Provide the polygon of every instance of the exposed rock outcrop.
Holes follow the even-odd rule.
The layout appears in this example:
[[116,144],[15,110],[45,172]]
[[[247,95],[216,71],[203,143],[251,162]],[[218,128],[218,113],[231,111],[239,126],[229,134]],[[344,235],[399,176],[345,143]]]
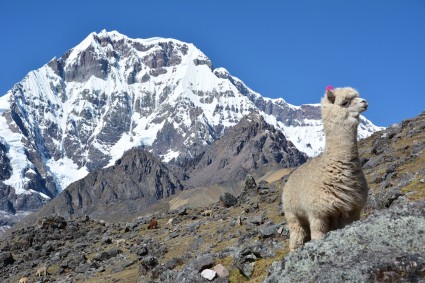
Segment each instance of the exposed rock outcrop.
[[388,210],[378,211],[364,220],[356,222],[344,229],[333,231],[327,234],[323,240],[311,242],[290,254],[282,262],[274,263],[269,276],[265,281],[270,283],[277,282],[405,282],[422,282],[425,269],[424,245],[425,241],[425,200],[417,203],[407,204],[401,207],[396,207]]
[[130,215],[144,210],[150,203],[163,198],[168,197],[183,189],[183,187],[178,178],[158,159],[151,154],[141,149],[133,148],[125,153],[123,157],[116,161],[115,165],[104,169],[97,170],[80,180],[73,183],[57,197],[50,202],[42,209],[30,217],[40,217],[55,214],[60,215],[68,219],[84,215],[88,215],[95,218],[111,220],[116,218],[120,219],[124,219]]
[[236,126],[229,128],[224,136],[214,143],[196,158],[184,166],[189,177],[188,183],[194,186],[206,186],[230,181],[235,182],[244,180],[249,173],[264,173],[271,168],[281,167],[282,168],[295,167],[303,163],[307,160],[307,155],[301,152],[284,136],[282,132],[266,122],[262,116],[257,113],[252,113],[243,118]]

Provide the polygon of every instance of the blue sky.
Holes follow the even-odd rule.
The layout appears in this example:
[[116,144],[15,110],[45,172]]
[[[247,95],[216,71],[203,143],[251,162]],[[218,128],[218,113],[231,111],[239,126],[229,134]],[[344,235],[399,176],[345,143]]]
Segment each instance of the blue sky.
[[0,95],[4,94],[30,71],[41,67],[54,57],[58,57],[82,41],[91,31],[116,30],[132,38],[169,37],[193,43],[211,59],[215,67],[223,67],[246,83],[249,87],[267,97],[275,98],[281,97],[291,104],[318,103],[327,85],[355,87],[369,102],[370,106],[365,116],[379,126],[387,126],[415,116],[425,110],[425,0],[373,0],[341,1],[337,0],[257,1],[220,0],[210,1],[191,0],[135,1],[126,0],[116,1],[77,0],[73,1],[45,1],[0,0]]

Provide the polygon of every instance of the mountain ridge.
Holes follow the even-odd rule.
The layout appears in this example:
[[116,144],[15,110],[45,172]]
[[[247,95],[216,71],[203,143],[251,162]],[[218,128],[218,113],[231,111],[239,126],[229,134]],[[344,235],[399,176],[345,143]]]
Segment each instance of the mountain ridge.
[[[266,98],[252,90],[239,79],[230,75],[224,68],[214,68],[210,59],[192,44],[172,39],[155,38],[151,39],[132,39],[118,33],[103,31],[99,33],[92,33],[79,44],[60,57],[53,59],[41,68],[30,72],[4,96],[0,98],[0,143],[4,145],[2,166],[9,167],[10,176],[4,174],[0,186],[12,188],[18,199],[27,199],[36,194],[33,201],[41,206],[64,190],[68,185],[95,170],[113,164],[125,151],[135,147],[143,147],[166,162],[192,158],[202,152],[204,147],[218,140],[228,128],[235,125],[245,116],[254,111],[258,111],[268,123],[276,127],[299,149],[310,155],[318,154],[324,141],[321,130],[320,107],[313,105],[294,106],[281,99]],[[363,117],[359,130],[359,137],[364,137],[379,129]],[[12,200],[12,205],[18,209],[26,209],[17,205],[18,200]]]
[[144,211],[161,200],[173,196],[184,189],[208,190],[214,187],[221,187],[225,188],[238,186],[249,174],[262,175],[267,170],[272,170],[297,166],[305,162],[308,158],[305,154],[298,151],[292,143],[287,141],[283,134],[265,121],[263,117],[254,112],[242,118],[238,124],[230,128],[218,141],[206,147],[205,151],[185,165],[165,164],[157,157],[142,148],[133,148],[129,150],[111,166],[93,171],[83,178],[74,182],[41,209],[28,217],[24,221],[33,223],[37,218],[46,217],[53,214],[69,219],[74,219],[86,215],[92,218],[111,221],[119,219],[126,219]]

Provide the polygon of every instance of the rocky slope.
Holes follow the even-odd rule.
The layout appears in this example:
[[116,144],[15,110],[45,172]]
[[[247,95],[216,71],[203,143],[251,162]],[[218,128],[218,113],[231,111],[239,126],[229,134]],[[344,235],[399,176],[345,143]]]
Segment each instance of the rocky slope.
[[369,198],[367,210],[372,210],[390,207],[393,203],[396,204],[423,199],[425,198],[425,156],[424,152],[425,146],[425,112],[423,112],[415,118],[405,120],[371,136],[367,139],[360,141],[359,150],[364,163],[363,167],[371,192]]
[[128,218],[128,216],[144,210],[152,203],[159,199],[172,196],[178,191],[183,189],[183,186],[179,179],[157,158],[150,153],[140,149],[134,148],[124,153],[123,157],[117,160],[114,165],[103,169],[99,169],[89,174],[85,177],[73,183],[65,190],[40,210],[30,215],[26,221],[54,214],[68,219],[86,215],[94,218],[106,220],[120,220]]
[[[237,199],[230,196],[230,202],[223,196],[221,201],[207,208],[213,213],[202,216],[204,208],[192,209],[183,207],[176,210],[169,210],[167,204],[157,205],[154,210],[126,222],[113,223],[82,217],[66,221],[63,217],[51,216],[42,218],[37,223],[15,231],[8,235],[7,240],[0,242],[0,263],[2,267],[1,282],[13,282],[24,276],[34,279],[37,267],[47,266],[49,275],[44,280],[52,282],[96,282],[100,280],[108,282],[205,282],[200,273],[206,269],[211,269],[220,264],[228,271],[227,276],[225,270],[222,278],[216,278],[214,282],[241,282],[245,277],[258,276],[258,272],[254,268],[266,268],[275,257],[283,254],[287,235],[278,206],[280,191],[273,186],[257,186],[252,179],[248,179],[243,194]],[[148,223],[154,216],[159,224],[158,229],[147,229]],[[244,196],[250,197],[250,201],[244,202]],[[168,225],[169,219],[173,219],[172,224]],[[278,232],[279,227],[284,230]]]
[[188,183],[193,187],[198,187],[209,186],[224,183],[234,183],[244,180],[248,174],[254,174],[260,176],[270,170],[277,168],[284,168],[295,167],[304,163],[307,159],[307,155],[299,151],[291,142],[287,140],[283,133],[265,121],[264,118],[257,113],[253,113],[242,118],[236,126],[229,128],[221,138],[210,146],[196,158],[189,160],[188,164],[182,164],[181,166],[188,177]]
[[[281,187],[286,178],[272,184],[255,184],[252,178],[247,178],[243,191],[234,204],[223,206],[227,201],[222,201],[206,208],[169,210],[167,205],[157,206],[154,210],[127,222],[113,223],[82,217],[67,221],[59,216],[51,216],[40,219],[36,225],[16,230],[0,243],[1,282],[17,282],[23,275],[35,280],[37,267],[48,266],[48,274],[44,282],[156,282],[208,282],[205,274],[212,274],[212,282],[291,282],[385,282],[422,282],[425,278],[425,263],[423,245],[425,232],[425,200],[374,211],[370,216],[343,229],[329,233],[323,240],[311,242],[295,252],[288,254],[288,229],[280,208]],[[148,223],[155,216],[160,226],[156,229],[148,229]],[[206,209],[213,211],[205,214]]]
[[[16,211],[29,210],[43,205],[71,183],[104,166],[111,165],[132,147],[144,147],[165,162],[184,160],[200,154],[206,146],[221,138],[228,128],[235,125],[247,114],[257,110],[271,124],[281,131],[298,149],[310,155],[318,154],[323,144],[319,105],[292,106],[282,99],[268,99],[253,91],[240,80],[232,76],[223,68],[214,68],[209,58],[192,44],[172,39],[157,38],[147,39],[132,39],[116,32],[103,32],[91,34],[78,45],[59,57],[55,58],[39,69],[31,72],[0,99],[0,169],[0,185],[9,189],[14,198],[3,195],[2,203],[8,202]],[[368,136],[379,128],[363,118],[359,133],[361,137]]]
[[424,168],[425,160],[425,111],[418,116],[394,125],[365,139],[360,141],[359,147],[360,155],[363,160],[363,167],[370,189],[367,206],[365,210],[366,219],[353,224],[343,229],[329,233],[324,240],[308,244],[297,252],[274,264],[270,276],[265,282],[339,282],[343,281],[354,282],[425,282],[424,238],[425,224],[425,172]]
[[[342,278],[348,282],[423,282],[425,278],[424,242],[425,228],[424,201],[423,164],[425,141],[422,137],[425,118],[425,112],[417,117],[402,122],[361,142],[361,155],[364,161],[364,169],[372,190],[368,209],[361,220],[343,229],[331,232],[322,240],[309,243],[295,252],[289,254],[287,249],[288,231],[281,209],[281,191],[287,177],[269,184],[262,182],[258,184],[251,178],[247,179],[241,194],[234,205],[224,207],[225,199],[209,207],[169,209],[168,202],[160,202],[150,210],[127,222],[110,223],[85,217],[67,221],[59,217],[51,216],[38,223],[12,232],[0,244],[0,259],[2,282],[17,282],[22,275],[34,278],[37,267],[47,265],[49,274],[46,280],[58,282],[161,282],[208,282],[204,277],[213,269],[220,270],[220,276],[216,273],[213,282],[290,282],[300,280],[318,280],[322,282],[340,282]],[[150,230],[146,227],[153,216],[158,220],[159,228]],[[384,191],[395,187],[401,195],[394,199]],[[212,210],[212,215],[208,213],[201,214],[205,210]],[[375,170],[367,166],[375,163]],[[174,219],[171,225],[167,225],[170,218]],[[397,161],[404,157],[402,164]],[[406,179],[406,175],[416,177]],[[219,264],[226,268],[226,273]]]

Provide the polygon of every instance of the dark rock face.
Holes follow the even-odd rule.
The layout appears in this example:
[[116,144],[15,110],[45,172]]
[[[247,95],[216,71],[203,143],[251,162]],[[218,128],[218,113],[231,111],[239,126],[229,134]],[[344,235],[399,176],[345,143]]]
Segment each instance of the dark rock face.
[[409,204],[388,210],[379,211],[360,222],[356,222],[344,229],[328,233],[323,240],[310,242],[288,256],[282,262],[274,264],[269,276],[265,282],[340,282],[344,281],[353,282],[420,282],[425,266],[424,250],[423,243],[425,243],[425,200],[417,203]]
[[6,146],[2,143],[0,141],[0,181],[10,178],[12,168],[11,168],[9,159],[6,155],[7,150]]
[[83,215],[88,215],[96,218],[109,219],[116,217],[121,218],[145,209],[150,202],[173,195],[178,190],[182,190],[183,186],[170,170],[151,154],[145,151],[135,148],[125,153],[123,157],[116,162],[115,165],[104,169],[97,170],[80,180],[72,184],[64,191],[40,211],[36,216],[46,216],[54,213],[63,216],[67,219]]
[[266,122],[263,117],[255,113],[253,113],[243,118],[236,126],[229,129],[224,136],[214,143],[196,158],[187,164],[187,174],[190,176],[189,183],[195,186],[204,186],[231,181],[240,181],[244,180],[249,172],[258,171],[267,166],[279,166],[283,168],[297,166],[303,163],[307,160],[307,156],[303,153],[297,150],[295,146],[289,141],[285,137],[281,132]]
[[16,196],[14,190],[10,187],[3,184],[0,184],[0,210],[4,211],[8,213],[15,214],[16,211],[13,204],[14,200],[16,200]]

